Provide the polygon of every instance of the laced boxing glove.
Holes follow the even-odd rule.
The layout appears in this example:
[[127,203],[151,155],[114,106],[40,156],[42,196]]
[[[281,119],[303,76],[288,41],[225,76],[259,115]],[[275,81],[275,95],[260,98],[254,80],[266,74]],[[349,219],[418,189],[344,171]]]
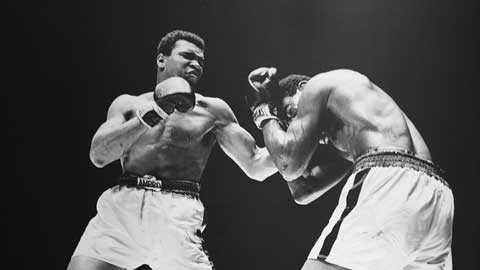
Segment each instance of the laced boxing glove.
[[246,101],[252,113],[253,119],[258,129],[262,129],[267,120],[273,119],[279,121],[281,124],[281,120],[277,117],[277,110],[271,101],[272,99],[272,93],[278,86],[278,81],[276,76],[277,68],[270,68],[263,67],[253,70],[248,76],[248,81],[253,90],[254,91],[249,91],[246,97]]

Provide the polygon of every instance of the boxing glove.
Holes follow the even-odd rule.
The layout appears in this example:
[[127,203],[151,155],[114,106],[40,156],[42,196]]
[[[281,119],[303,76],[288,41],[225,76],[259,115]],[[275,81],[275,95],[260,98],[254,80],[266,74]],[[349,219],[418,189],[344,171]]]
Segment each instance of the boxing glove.
[[187,112],[193,109],[196,102],[196,98],[188,83],[185,79],[178,77],[173,77],[163,81],[156,86],[153,96],[154,103],[149,108],[137,111],[137,115],[141,122],[148,127],[156,126],[161,120],[166,118],[176,110],[183,113]]
[[252,89],[248,93],[246,97],[247,104],[252,112],[260,103],[267,103],[271,101],[272,97],[272,92],[278,87],[278,83],[276,75],[277,71],[276,68],[271,68],[261,67],[252,71],[248,76],[248,81]]
[[276,74],[277,72],[276,68],[270,68],[262,67],[254,70],[248,75],[248,82],[252,88],[246,97],[247,104],[252,112],[253,119],[256,125],[260,129],[262,129],[267,120],[273,119],[281,122],[277,115],[277,111],[275,107],[272,103],[272,94],[278,87],[278,82]]

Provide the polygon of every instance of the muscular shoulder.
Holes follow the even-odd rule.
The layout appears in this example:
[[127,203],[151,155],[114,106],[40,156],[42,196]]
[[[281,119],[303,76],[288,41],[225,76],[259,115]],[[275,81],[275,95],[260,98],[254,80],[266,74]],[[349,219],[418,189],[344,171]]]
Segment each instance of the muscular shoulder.
[[215,119],[217,125],[225,125],[232,122],[237,122],[236,118],[232,110],[228,104],[223,100],[219,98],[213,97],[207,97],[197,94],[197,105],[205,108]]
[[[123,94],[114,99],[114,100],[111,104],[108,110],[108,115],[109,117],[121,114],[126,114],[136,110],[138,107],[145,103],[149,101],[148,97],[149,97],[148,93],[137,96],[127,94]],[[150,94],[151,96],[151,91]]]
[[[332,93],[343,95],[344,94],[352,94],[370,83],[367,77],[355,71],[346,69],[338,69],[331,71],[320,73],[312,77],[305,86],[302,96],[304,96],[303,99],[312,103],[316,103],[320,99],[327,100]],[[344,93],[347,88],[349,92]]]
[[358,72],[347,69],[338,69],[316,75],[309,82],[314,87],[311,87],[310,96],[323,95],[328,97],[328,104],[343,104],[361,100],[374,90],[374,86],[366,76]]
[[360,89],[371,84],[368,78],[364,75],[358,72],[352,70],[346,69],[338,69],[315,75],[308,83],[314,85],[316,90],[319,91],[331,90],[336,91],[341,91],[347,87],[354,89]]

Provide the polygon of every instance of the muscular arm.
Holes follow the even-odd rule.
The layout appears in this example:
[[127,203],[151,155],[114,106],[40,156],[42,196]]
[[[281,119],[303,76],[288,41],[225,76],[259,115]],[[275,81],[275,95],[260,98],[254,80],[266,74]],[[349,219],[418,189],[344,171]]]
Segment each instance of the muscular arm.
[[312,158],[311,164],[309,166],[302,176],[292,181],[287,182],[292,196],[296,203],[304,205],[312,202],[321,196],[340,182],[349,171],[352,163],[342,157],[333,146],[327,145],[319,145],[317,151]]
[[326,124],[324,120],[330,96],[341,84],[344,88],[351,84],[368,81],[366,77],[356,72],[348,70],[337,70],[329,72],[322,73],[312,78],[305,86],[299,101],[297,115],[290,124],[285,132],[275,120],[271,120],[264,125],[263,132],[266,146],[285,180],[292,181],[300,177],[306,169],[313,154],[317,148],[319,140]]
[[122,156],[124,151],[130,147],[133,142],[137,140],[139,136],[143,134],[148,128],[141,123],[137,117],[135,117],[134,103],[142,102],[139,97],[136,97],[127,95],[123,95],[115,99],[108,110],[107,119],[99,128],[93,137],[90,150],[90,158],[93,164],[98,167],[101,168],[118,159]]
[[340,84],[345,87],[350,84],[363,83],[369,79],[358,73],[347,70],[336,70],[313,77],[305,86],[299,101],[297,116],[292,121],[285,132],[276,120],[271,120],[264,125],[263,132],[266,146],[285,180],[286,180],[293,198],[298,204],[307,204],[315,200],[337,184],[348,173],[351,163],[344,158],[332,145],[319,145],[319,140],[328,123],[325,123],[325,115],[327,111],[330,97]]
[[212,99],[211,105],[212,113],[215,115],[216,119],[215,127],[213,131],[222,150],[251,178],[260,181],[262,181],[277,172],[277,169],[266,148],[261,148],[257,146],[254,138],[243,128],[239,124],[234,114],[228,105],[220,99]]

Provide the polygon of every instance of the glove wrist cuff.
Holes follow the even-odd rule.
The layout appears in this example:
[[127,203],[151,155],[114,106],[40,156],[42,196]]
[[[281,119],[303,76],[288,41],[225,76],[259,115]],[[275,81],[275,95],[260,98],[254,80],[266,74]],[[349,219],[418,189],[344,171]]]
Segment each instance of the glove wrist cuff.
[[279,118],[276,115],[276,110],[271,108],[269,104],[265,103],[263,103],[259,105],[253,110],[253,119],[258,129],[262,129],[263,127],[267,122],[267,120],[275,120],[279,122],[281,122]]
[[136,115],[142,124],[149,128],[152,128],[160,123],[160,121],[167,118],[168,114],[162,110],[159,106],[152,104],[149,108],[145,109],[139,109],[136,111]]

